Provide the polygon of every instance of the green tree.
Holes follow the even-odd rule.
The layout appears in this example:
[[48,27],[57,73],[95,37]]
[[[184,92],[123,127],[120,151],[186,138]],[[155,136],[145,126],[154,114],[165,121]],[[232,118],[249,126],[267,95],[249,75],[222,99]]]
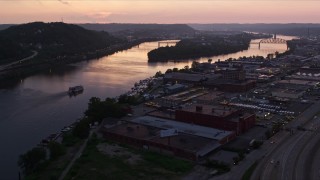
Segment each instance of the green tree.
[[[118,99],[118,102],[121,104],[136,104],[137,102],[137,98],[134,96],[129,96],[125,94],[121,95],[120,95]],[[114,106],[111,108],[116,108],[117,105],[115,104],[109,104],[109,106]],[[148,83],[148,88],[152,87],[151,83],[150,86]]]
[[128,99],[129,96],[125,94],[119,96],[118,101],[120,103],[124,103],[122,104],[127,103]]
[[81,139],[84,139],[88,137],[90,132],[90,125],[89,127],[90,121],[87,119],[82,119],[81,121],[77,123],[73,130],[73,135]]
[[43,148],[39,147],[35,147],[24,154],[20,155],[18,162],[19,167],[22,169],[25,175],[28,175],[36,171],[41,167],[41,163],[42,163],[45,161],[46,157],[46,150]]
[[173,68],[172,72],[173,71],[174,72],[178,72],[179,69],[177,68]]
[[199,63],[200,62],[193,61],[191,67],[194,71],[195,70],[198,69]]
[[89,99],[88,108],[85,112],[85,115],[89,117],[98,121],[100,121],[106,116],[105,114],[105,110],[103,104],[103,102],[99,99],[101,98],[93,97]]
[[166,73],[172,73],[172,69],[168,69],[167,68]]
[[73,146],[74,145],[79,142],[80,139],[76,137],[73,135],[73,131],[71,132],[69,132],[63,133],[63,137],[62,144],[67,147]]
[[93,123],[94,121],[101,122],[104,118],[109,117],[114,117],[118,118],[123,116],[127,114],[126,110],[128,109],[127,104],[136,104],[137,102],[137,98],[133,96],[128,96],[124,94],[125,95],[121,95],[118,99],[117,103],[116,100],[111,98],[107,98],[105,101],[101,101],[99,98],[93,97],[89,100],[88,107],[89,108],[85,111],[85,115],[88,117],[87,119],[89,123]]
[[189,66],[187,64],[185,67],[184,65],[184,70],[187,71],[189,71]]
[[105,99],[105,102],[108,103],[116,103],[116,99],[112,98],[109,98],[109,97]]
[[50,142],[48,146],[50,153],[50,159],[55,159],[65,154],[66,152],[65,147],[61,144],[57,142],[51,141],[53,142]]
[[157,71],[159,72],[156,72],[155,77],[157,78],[158,77],[162,77],[163,75],[161,71]]

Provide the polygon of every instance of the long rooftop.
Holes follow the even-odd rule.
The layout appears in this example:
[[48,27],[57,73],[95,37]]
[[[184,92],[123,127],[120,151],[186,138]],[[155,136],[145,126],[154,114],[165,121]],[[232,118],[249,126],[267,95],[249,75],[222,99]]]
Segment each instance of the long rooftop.
[[[200,105],[194,104],[190,106],[188,106],[183,108],[182,111],[193,112],[210,115],[220,117],[226,117],[238,111],[237,109],[231,107],[227,107],[218,105],[212,106],[214,105],[208,105],[202,104]],[[201,107],[203,109],[198,111],[196,111],[197,107]]]
[[179,133],[171,136],[163,137],[160,136],[162,128],[153,127],[149,125],[146,125],[133,122],[125,122],[127,123],[120,124],[110,128],[106,127],[105,131],[115,134],[128,137],[147,141],[154,142],[169,146],[178,148],[192,152],[194,152],[200,155],[204,155],[216,148],[220,146],[219,141],[215,140],[209,138],[197,136],[189,134],[183,133]]
[[226,131],[202,126],[196,125],[170,120],[149,116],[144,116],[133,119],[132,122],[140,124],[145,124],[143,125],[151,126],[163,129],[175,129],[179,132],[192,135],[208,138],[216,140],[221,140],[233,134],[233,132],[231,131]]

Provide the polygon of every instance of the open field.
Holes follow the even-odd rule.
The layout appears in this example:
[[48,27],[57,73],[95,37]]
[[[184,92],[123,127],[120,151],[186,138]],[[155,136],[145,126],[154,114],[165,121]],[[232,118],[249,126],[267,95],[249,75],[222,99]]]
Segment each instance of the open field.
[[88,142],[87,146],[82,155],[75,163],[74,165],[67,175],[65,179],[116,179],[176,179],[184,175],[184,174],[192,169],[193,165],[192,163],[187,161],[152,152],[134,149],[130,147],[116,145],[109,142],[101,142],[100,140],[93,138]]

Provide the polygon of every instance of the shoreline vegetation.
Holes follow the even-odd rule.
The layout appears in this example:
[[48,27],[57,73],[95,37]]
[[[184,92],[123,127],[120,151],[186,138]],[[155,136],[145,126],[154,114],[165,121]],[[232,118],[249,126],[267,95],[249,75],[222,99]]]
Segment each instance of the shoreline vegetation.
[[[0,80],[4,81],[7,79],[16,79],[18,80],[32,74],[53,68],[67,65],[72,63],[99,58],[121,51],[128,49],[145,42],[160,40],[162,38],[151,37],[128,40],[124,37],[117,37],[103,31],[94,31],[85,29],[76,25],[60,23],[48,23],[37,22],[14,26],[0,31]],[[36,56],[29,58],[25,58],[35,53],[36,51]]]
[[[15,80],[20,80],[25,77],[39,72],[43,72],[52,68],[64,66],[72,63],[99,58],[113,54],[120,51],[126,50],[145,42],[193,36],[195,30],[184,24],[173,24],[169,25],[163,24],[128,25],[118,24],[68,24],[60,22],[46,23],[38,22],[24,24],[5,26],[5,28],[0,30],[0,79],[3,83],[6,79]],[[31,55],[37,53],[34,57]]]
[[[82,154],[75,162],[67,174],[65,179],[71,179],[75,177],[82,179],[95,176],[102,178],[107,178],[112,172],[116,178],[128,178],[128,174],[135,178],[155,178],[161,176],[165,176],[168,178],[178,178],[190,171],[194,167],[193,163],[188,161],[158,153],[141,150],[111,141],[105,140],[99,129],[104,124],[115,120],[120,121],[121,118],[132,113],[131,105],[137,105],[143,103],[142,96],[146,93],[150,93],[157,84],[151,80],[165,76],[160,70],[152,77],[140,81],[140,85],[147,87],[135,93],[130,91],[115,98],[107,98],[103,100],[94,96],[89,100],[87,109],[84,113],[84,117],[80,119],[69,128],[63,128],[68,130],[66,131],[62,130],[60,137],[60,141],[51,141],[43,146],[38,146],[21,155],[18,163],[26,179],[58,179],[66,168],[71,160],[75,157],[78,152],[79,147],[83,145],[88,138],[88,142]],[[219,169],[219,173],[223,173],[229,171],[230,167],[215,161],[209,161],[203,165],[208,168],[212,168]],[[125,156],[114,156],[106,154],[100,150],[99,146],[106,146],[117,147],[117,151],[123,152]],[[197,71],[198,62],[194,61],[195,65],[187,69],[168,69],[165,73],[176,72],[182,72],[191,73]],[[97,174],[97,170],[112,167],[114,162],[116,164],[115,168],[111,171],[102,172]],[[126,163],[131,161],[133,157],[138,158],[138,167],[135,161],[135,164]],[[127,173],[119,173],[123,168],[127,169]],[[224,61],[237,61],[242,58],[237,59],[228,59]],[[291,50],[295,48],[294,43],[290,43]],[[139,174],[133,174],[137,171],[142,172]],[[147,166],[150,172],[144,170]],[[93,171],[87,169],[95,167]],[[139,82],[134,85],[139,87]],[[167,166],[172,163],[175,166]],[[258,59],[264,57],[254,57]]]
[[[114,144],[105,140],[94,133],[90,137],[90,132],[92,128],[96,128],[104,121],[108,121],[108,118],[114,118],[118,119],[132,113],[131,105],[135,105],[141,102],[141,95],[146,92],[140,92],[135,96],[129,96],[126,94],[121,95],[117,98],[107,98],[104,100],[93,96],[89,101],[88,108],[84,113],[84,117],[80,119],[66,132],[62,132],[61,138],[61,142],[51,141],[45,146],[38,146],[21,155],[18,163],[24,174],[26,179],[58,179],[70,160],[77,154],[79,147],[85,142],[85,138],[89,140],[84,152],[78,159],[67,175],[67,179],[75,177],[93,177],[93,175],[97,175],[97,178],[107,178],[109,174],[97,174],[97,170],[101,166],[106,169],[115,168],[113,171],[106,173],[116,173],[116,178],[127,178],[128,174],[135,178],[152,178],[156,175],[166,175],[167,178],[176,178],[189,171],[193,167],[192,163],[173,157],[169,157],[158,153],[142,151],[132,148],[124,146],[128,152],[133,152],[139,155],[139,161],[138,166],[132,166],[124,162],[132,156],[118,157],[112,157],[104,154],[96,147],[100,144]],[[75,56],[72,58],[65,56],[62,62],[45,62],[45,64],[54,65],[61,65],[94,58],[105,56],[105,53],[114,53],[139,44],[148,40],[152,41],[156,39],[143,39],[141,42],[137,41],[116,46],[112,46],[105,50],[87,54],[83,59],[79,60],[80,56]],[[84,176],[83,173],[89,170],[92,176]],[[163,76],[162,72],[157,72],[154,77],[158,77]],[[137,170],[144,170],[142,174],[132,173]],[[251,37],[246,37],[244,42],[250,43]],[[34,70],[36,65],[30,62],[29,66]],[[152,89],[148,82],[146,91],[151,91]],[[129,173],[122,173],[123,168]],[[217,166],[211,162],[210,166]],[[92,167],[97,167],[93,169],[87,170]],[[240,47],[245,47],[245,43]],[[145,167],[149,168],[145,172]],[[168,166],[169,163],[174,166]]]
[[129,105],[125,101],[122,103],[118,102],[114,99],[110,98],[103,100],[99,98],[93,97],[89,100],[88,108],[84,113],[84,117],[78,120],[67,129],[61,131],[58,139],[52,140],[44,144],[42,143],[28,151],[24,154],[20,155],[18,164],[21,169],[22,173],[25,177],[24,179],[58,179],[63,171],[78,152],[80,146],[84,144],[86,139],[90,137],[90,131],[94,131],[103,120],[107,118],[119,118],[125,116],[131,110]]
[[10,67],[4,71],[0,71],[0,80],[10,79],[11,82],[14,78],[18,80],[27,76],[46,70],[52,68],[59,67],[79,62],[102,58],[102,57],[107,56],[129,49],[142,43],[147,42],[159,40],[160,39],[151,38],[149,39],[141,39],[131,42],[113,45],[107,48],[81,54],[77,54],[73,55],[65,56],[58,59],[54,58],[47,58],[35,57],[30,61],[26,62]]
[[239,33],[241,34],[225,35],[214,35],[210,34],[198,35],[197,37],[189,39],[184,39],[180,41],[174,46],[159,47],[159,48],[152,50],[148,53],[148,62],[165,62],[171,60],[175,60],[180,61],[194,59],[198,58],[215,56],[220,55],[239,52],[240,51],[247,50],[249,47],[251,39],[265,38],[271,36],[258,34],[257,35],[246,33]]
[[[99,173],[98,178],[105,178],[109,177],[111,172],[116,177],[121,179],[126,178],[129,174],[135,178],[155,178],[161,176],[169,178],[177,178],[183,175],[192,169],[194,163],[178,158],[169,156],[155,152],[144,151],[128,146],[105,140],[99,129],[104,125],[115,120],[120,121],[120,118],[124,117],[132,112],[131,105],[137,105],[137,103],[142,103],[141,98],[143,94],[152,90],[152,88],[147,88],[133,96],[128,96],[127,93],[115,98],[107,98],[103,100],[94,96],[89,100],[87,109],[84,113],[84,117],[80,119],[75,123],[61,131],[60,138],[48,142],[39,146],[35,147],[24,154],[20,155],[18,164],[21,169],[24,179],[59,179],[71,160],[79,153],[79,147],[83,146],[88,138],[88,142],[82,154],[75,162],[68,173],[66,175],[65,179],[71,179],[74,177],[85,179],[90,176],[93,177],[97,176],[96,171],[85,169],[88,167],[96,167],[96,169],[107,167],[114,166],[113,170]],[[119,146],[117,151],[121,150],[126,154],[131,154],[124,156],[117,156],[106,154],[103,151],[99,150],[99,146]],[[140,82],[145,82],[149,79],[155,78],[164,75],[158,71],[154,76]],[[137,161],[132,164],[131,161],[132,157],[137,157]],[[122,171],[124,166],[128,173],[116,173]],[[154,83],[148,81],[149,86]],[[142,172],[136,175],[136,171]],[[147,167],[148,171],[143,170]]]

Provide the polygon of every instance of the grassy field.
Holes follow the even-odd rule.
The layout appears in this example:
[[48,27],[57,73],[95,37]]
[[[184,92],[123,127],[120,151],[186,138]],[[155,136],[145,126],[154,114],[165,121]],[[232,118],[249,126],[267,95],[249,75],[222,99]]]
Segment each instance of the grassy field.
[[[128,147],[124,147],[129,153],[119,156],[114,156],[108,155],[103,153],[98,150],[97,145],[103,143],[96,139],[91,139],[88,144],[82,155],[75,163],[67,175],[65,179],[75,179],[79,180],[84,179],[88,179],[92,180],[99,179],[176,179],[180,177],[192,169],[193,165],[191,162],[182,160],[156,153],[147,151],[140,150]],[[128,160],[133,156],[139,156],[134,163],[129,163]]]
[[42,168],[44,168],[39,172],[33,173],[33,174],[26,177],[24,178],[27,180],[34,180],[43,179],[54,180],[58,179],[60,175],[64,169],[68,164],[68,162],[65,157],[61,157],[63,158],[55,161],[51,161],[44,164],[43,164]]
[[65,137],[62,143],[62,145],[66,150],[65,154],[57,158],[53,159],[49,159],[40,166],[42,167],[32,174],[25,177],[26,180],[36,180],[41,179],[54,180],[58,179],[63,171],[67,166],[78,150],[81,145],[82,145],[84,141],[73,136],[72,136],[71,132],[67,132],[69,133],[65,133]]
[[41,167],[38,171],[24,178],[27,180],[34,180],[43,179],[54,180],[58,179],[62,172],[66,167],[83,142],[81,141],[79,141],[71,147],[68,147],[67,150],[66,154],[56,159],[52,160],[47,160]]

